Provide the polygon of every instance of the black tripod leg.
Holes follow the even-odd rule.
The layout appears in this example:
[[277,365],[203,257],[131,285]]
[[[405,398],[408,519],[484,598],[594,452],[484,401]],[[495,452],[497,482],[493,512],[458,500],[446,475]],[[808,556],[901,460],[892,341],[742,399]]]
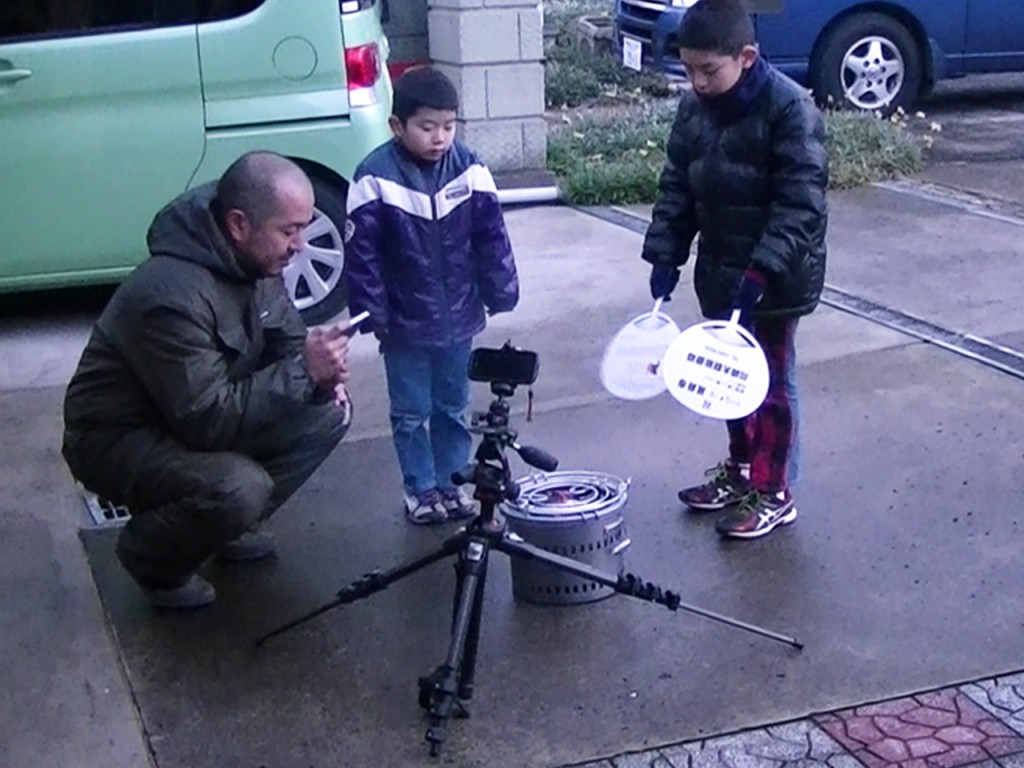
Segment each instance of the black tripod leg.
[[672,610],[682,610],[787,644],[799,650],[803,648],[803,644],[791,637],[701,608],[683,603],[678,594],[663,589],[632,574],[624,574],[620,576],[605,572],[570,558],[554,554],[521,540],[513,540],[507,535],[494,544],[494,548],[510,556],[538,562],[550,567],[611,587],[618,593],[663,605]]
[[[478,581],[472,606],[469,624],[459,678],[458,695],[461,702],[469,701],[473,695],[477,655],[479,643],[483,605],[487,576],[487,564],[485,561],[479,572]],[[468,717],[468,711],[463,710],[462,716]]]
[[383,572],[374,572],[367,574],[339,590],[335,599],[297,618],[266,633],[256,640],[256,645],[261,646],[269,639],[292,629],[336,607],[364,599],[386,588],[391,584],[405,578],[434,563],[459,551],[468,537],[468,533],[463,531],[444,541],[440,548],[424,556],[400,564]]
[[460,556],[457,605],[447,657],[442,665],[430,675],[420,679],[420,704],[427,704],[429,724],[425,737],[429,744],[431,756],[439,756],[446,735],[447,722],[461,707],[458,696],[466,648],[472,645],[475,655],[480,625],[478,616],[474,623],[474,608],[480,600],[490,544],[487,540],[471,537]]

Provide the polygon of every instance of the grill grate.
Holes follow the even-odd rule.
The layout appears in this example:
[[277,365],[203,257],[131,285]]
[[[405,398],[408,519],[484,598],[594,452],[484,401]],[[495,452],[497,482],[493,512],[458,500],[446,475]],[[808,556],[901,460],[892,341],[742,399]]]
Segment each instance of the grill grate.
[[578,472],[565,471],[546,474],[535,474],[521,480],[521,492],[508,511],[509,515],[557,521],[572,518],[586,519],[600,514],[616,504],[625,493],[630,483],[615,477],[592,472]]
[[88,491],[82,490],[81,496],[94,526],[103,526],[122,525],[129,519],[130,515],[128,508],[122,505],[117,505],[107,500],[103,499]]

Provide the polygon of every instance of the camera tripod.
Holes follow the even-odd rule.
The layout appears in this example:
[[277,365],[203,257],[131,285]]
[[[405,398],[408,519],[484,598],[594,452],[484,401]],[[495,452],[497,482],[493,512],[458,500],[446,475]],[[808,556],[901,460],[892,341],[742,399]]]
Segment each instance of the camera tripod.
[[273,630],[257,639],[257,646],[336,607],[368,597],[438,561],[453,556],[457,558],[454,609],[447,657],[433,672],[419,678],[419,705],[426,710],[430,723],[425,735],[432,756],[438,756],[445,741],[448,719],[469,717],[466,703],[472,698],[488,562],[491,550],[536,562],[611,588],[614,592],[665,606],[672,611],[683,610],[802,649],[803,645],[795,639],[682,602],[679,595],[628,573],[614,575],[532,545],[507,529],[504,519],[494,513],[500,503],[517,499],[519,488],[513,480],[505,450],[512,447],[524,462],[542,471],[554,471],[559,461],[541,449],[516,444],[517,433],[508,427],[509,408],[506,398],[514,393],[514,385],[492,381],[491,390],[496,397],[486,413],[475,413],[470,431],[482,436],[472,464],[452,476],[457,485],[474,485],[474,498],[480,502],[480,513],[459,532],[447,539],[436,551],[384,571],[374,571],[340,589],[334,599],[311,612]]

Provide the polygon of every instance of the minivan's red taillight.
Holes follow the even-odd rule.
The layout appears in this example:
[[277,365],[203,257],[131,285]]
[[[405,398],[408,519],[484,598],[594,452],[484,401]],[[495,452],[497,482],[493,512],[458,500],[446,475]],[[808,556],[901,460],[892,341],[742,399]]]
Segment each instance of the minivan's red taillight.
[[378,46],[375,42],[364,45],[345,49],[345,64],[348,82],[348,89],[353,90],[372,87],[377,81],[381,73],[381,66]]

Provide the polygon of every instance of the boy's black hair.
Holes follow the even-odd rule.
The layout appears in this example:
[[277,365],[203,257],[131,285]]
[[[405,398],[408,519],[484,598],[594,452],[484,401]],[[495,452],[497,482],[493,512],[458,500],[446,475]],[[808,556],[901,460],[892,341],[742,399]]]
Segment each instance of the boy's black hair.
[[404,125],[420,108],[458,111],[458,94],[451,80],[438,70],[424,66],[407,70],[395,81],[394,86],[392,114]]
[[754,26],[748,9],[744,0],[699,0],[696,4],[686,10],[677,32],[676,41],[678,47],[737,57],[745,46],[755,44]]

